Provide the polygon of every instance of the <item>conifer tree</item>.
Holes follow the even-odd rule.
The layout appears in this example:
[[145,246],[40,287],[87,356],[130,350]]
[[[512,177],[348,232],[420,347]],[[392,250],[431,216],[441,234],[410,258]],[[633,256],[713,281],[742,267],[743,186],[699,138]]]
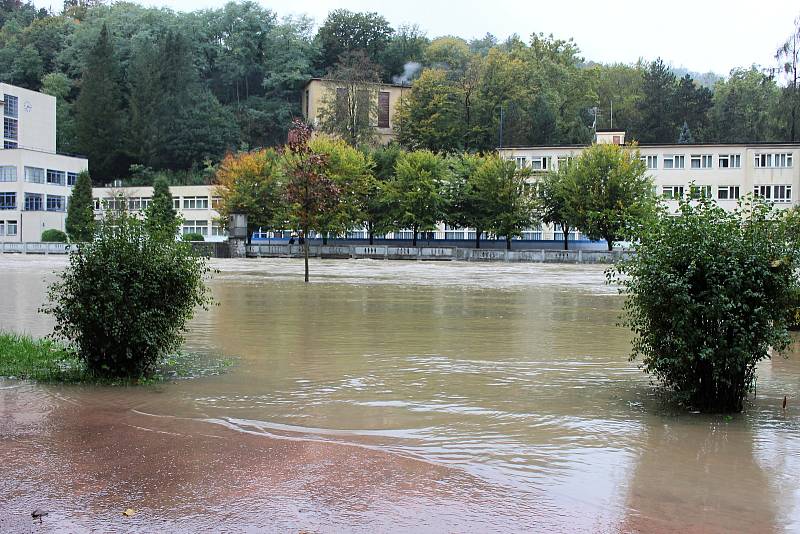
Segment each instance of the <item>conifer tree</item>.
[[88,172],[84,171],[79,174],[71,195],[65,223],[65,228],[69,237],[72,242],[88,242],[94,239],[95,226],[92,197],[91,180]]
[[173,205],[173,198],[170,192],[168,182],[163,178],[159,178],[154,182],[153,194],[152,198],[145,212],[145,225],[148,233],[174,239],[180,223]]
[[79,150],[88,157],[92,164],[94,180],[107,180],[127,171],[121,147],[121,125],[120,92],[117,76],[117,61],[107,28],[104,24],[94,47],[90,50],[81,80],[81,91],[75,105],[77,146]]
[[690,144],[694,143],[694,139],[691,131],[687,122],[685,120],[682,126],[678,140],[678,144]]

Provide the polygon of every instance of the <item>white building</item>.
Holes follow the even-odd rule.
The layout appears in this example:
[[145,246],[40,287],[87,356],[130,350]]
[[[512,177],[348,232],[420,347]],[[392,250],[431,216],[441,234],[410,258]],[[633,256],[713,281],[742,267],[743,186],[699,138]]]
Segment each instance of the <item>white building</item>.
[[[179,216],[183,219],[181,234],[196,233],[201,234],[205,241],[217,242],[227,240],[227,233],[224,222],[219,220],[219,214],[216,210],[220,199],[214,193],[214,186],[208,185],[198,185],[194,186],[170,186],[170,192],[173,197],[174,206]],[[120,209],[124,208],[135,214],[141,214],[148,206],[152,198],[153,187],[93,188],[94,207],[96,216],[100,217],[104,209]]]
[[[800,143],[752,143],[748,144],[686,144],[638,145],[640,155],[655,183],[656,191],[667,203],[668,208],[675,211],[678,205],[677,199],[691,195],[702,195],[714,199],[723,208],[734,209],[738,199],[748,193],[754,193],[772,202],[779,207],[797,206],[800,193]],[[534,178],[562,165],[582,152],[587,146],[565,146],[511,147],[498,149],[502,157],[515,160],[518,166],[532,169]],[[625,144],[625,132],[617,130],[597,131],[596,142]],[[539,230],[543,239],[552,239],[557,229],[545,226]],[[689,191],[692,183],[696,186],[694,191]]]
[[64,230],[68,200],[78,174],[89,167],[85,158],[64,155],[56,153],[56,101],[55,97],[0,82],[3,112],[3,145],[0,151],[0,242],[28,242],[39,241],[43,231],[49,229]]

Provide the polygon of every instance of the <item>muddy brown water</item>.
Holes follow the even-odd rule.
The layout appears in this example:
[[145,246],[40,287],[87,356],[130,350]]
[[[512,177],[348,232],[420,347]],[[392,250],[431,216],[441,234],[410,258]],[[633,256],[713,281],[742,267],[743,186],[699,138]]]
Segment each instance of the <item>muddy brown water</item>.
[[[361,261],[312,261],[312,284],[302,284],[302,263],[291,260],[220,261],[212,286],[218,305],[196,316],[187,338],[187,349],[212,357],[235,356],[235,364],[226,374],[139,388],[63,386],[0,380],[0,531],[47,532],[196,532],[530,532],[800,532],[800,348],[760,365],[757,395],[744,414],[730,418],[676,413],[663,403],[629,357],[630,333],[615,325],[622,300],[604,283],[603,267]],[[65,263],[63,257],[0,257],[4,286],[0,307],[0,328],[40,335],[50,333],[51,321],[37,314],[47,283]],[[51,511],[41,525],[29,520],[35,507]],[[131,518],[120,513],[128,507],[137,511]]]

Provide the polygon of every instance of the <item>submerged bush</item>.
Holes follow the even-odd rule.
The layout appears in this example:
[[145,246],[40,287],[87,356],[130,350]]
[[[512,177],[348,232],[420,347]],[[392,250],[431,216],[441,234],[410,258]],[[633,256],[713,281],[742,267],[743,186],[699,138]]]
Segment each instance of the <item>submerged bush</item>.
[[194,255],[190,245],[159,234],[150,235],[140,221],[123,212],[119,215],[107,214],[94,241],[79,246],[69,259],[69,264],[58,281],[48,289],[49,304],[44,310],[55,317],[54,336],[67,342],[86,363],[89,370],[101,376],[116,377],[139,377],[151,374],[157,362],[167,354],[178,349],[182,341],[182,333],[196,306],[205,306],[210,302],[205,280],[209,271],[206,260]]
[[797,255],[785,220],[770,207],[759,201],[746,202],[733,212],[727,212],[709,200],[682,202],[678,216],[663,215],[635,247],[636,255],[609,272],[609,278],[619,283],[625,296],[625,323],[635,334],[631,359],[641,358],[641,367],[674,392],[680,400],[702,411],[713,412],[741,411],[744,399],[754,382],[756,363],[770,356],[770,350],[782,351],[790,342],[787,327],[790,295],[796,286]]
[[42,232],[41,237],[41,242],[67,243],[67,238],[67,234],[59,230],[55,229],[47,229]]

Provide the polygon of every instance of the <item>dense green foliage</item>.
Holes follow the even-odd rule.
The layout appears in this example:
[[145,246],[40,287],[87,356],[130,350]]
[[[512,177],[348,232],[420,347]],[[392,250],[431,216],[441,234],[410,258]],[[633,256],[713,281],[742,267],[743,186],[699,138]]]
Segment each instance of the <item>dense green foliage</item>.
[[634,257],[618,265],[608,276],[619,284],[625,296],[626,323],[635,335],[632,358],[639,358],[644,369],[677,395],[678,399],[697,409],[710,412],[741,411],[746,394],[754,383],[757,363],[788,346],[787,314],[797,282],[798,256],[788,224],[770,206],[759,202],[743,203],[736,212],[728,212],[705,198],[698,201],[682,201],[678,216],[663,215],[647,232],[641,232]]
[[65,228],[69,237],[72,242],[84,242],[91,241],[94,236],[95,223],[91,181],[88,172],[84,171],[78,175],[76,182],[70,197],[65,224]]
[[49,339],[40,339],[36,340],[28,336],[11,333],[0,332],[0,376],[43,381],[82,381],[86,376],[85,367],[75,353],[62,344]]
[[197,306],[206,306],[210,301],[204,281],[209,272],[205,260],[194,255],[189,244],[147,232],[143,222],[123,212],[117,215],[107,212],[94,241],[80,245],[69,257],[69,264],[59,279],[49,287],[49,303],[43,310],[55,319],[54,336],[72,346],[89,371],[99,376],[116,377],[139,377],[151,374],[159,360],[180,347],[183,329]]
[[[249,0],[242,0],[218,8],[181,12],[123,2],[69,2],[59,15],[20,1],[0,3],[0,76],[4,81],[57,96],[57,147],[61,151],[86,153],[91,159],[92,177],[98,185],[131,175],[130,165],[145,166],[153,171],[190,172],[194,178],[221,160],[229,149],[275,146],[284,143],[292,119],[300,115],[300,92],[306,80],[342,70],[343,58],[360,55],[370,63],[370,78],[377,74],[383,82],[416,83],[402,114],[401,140],[408,149],[488,151],[500,144],[584,143],[591,140],[591,126],[609,128],[613,101],[614,126],[626,129],[630,140],[676,143],[685,122],[695,141],[797,141],[799,91],[797,87],[797,30],[779,47],[773,76],[758,68],[735,69],[727,76],[689,75],[660,61],[602,65],[584,60],[575,41],[539,34],[500,41],[490,34],[470,42],[450,35],[430,39],[414,25],[392,28],[381,14],[333,10],[314,32],[314,21],[303,17],[283,17]],[[138,173],[137,184],[150,185],[153,173]]]
[[42,233],[40,238],[41,242],[62,243],[66,243],[68,240],[67,234],[61,230],[53,229],[45,229]]
[[652,180],[646,172],[646,167],[637,150],[612,144],[595,144],[585,150],[568,167],[563,184],[568,218],[564,219],[569,222],[592,240],[606,239],[608,250],[612,250],[613,243],[618,240],[634,238],[655,214],[657,203]]
[[200,242],[204,241],[204,238],[202,234],[198,233],[186,233],[181,236],[183,241],[186,242]]
[[443,159],[427,150],[402,153],[397,159],[394,178],[387,189],[392,207],[392,216],[396,229],[411,229],[413,234],[413,245],[416,246],[418,232],[432,231],[436,223],[444,218],[444,199],[442,194],[448,171]]

